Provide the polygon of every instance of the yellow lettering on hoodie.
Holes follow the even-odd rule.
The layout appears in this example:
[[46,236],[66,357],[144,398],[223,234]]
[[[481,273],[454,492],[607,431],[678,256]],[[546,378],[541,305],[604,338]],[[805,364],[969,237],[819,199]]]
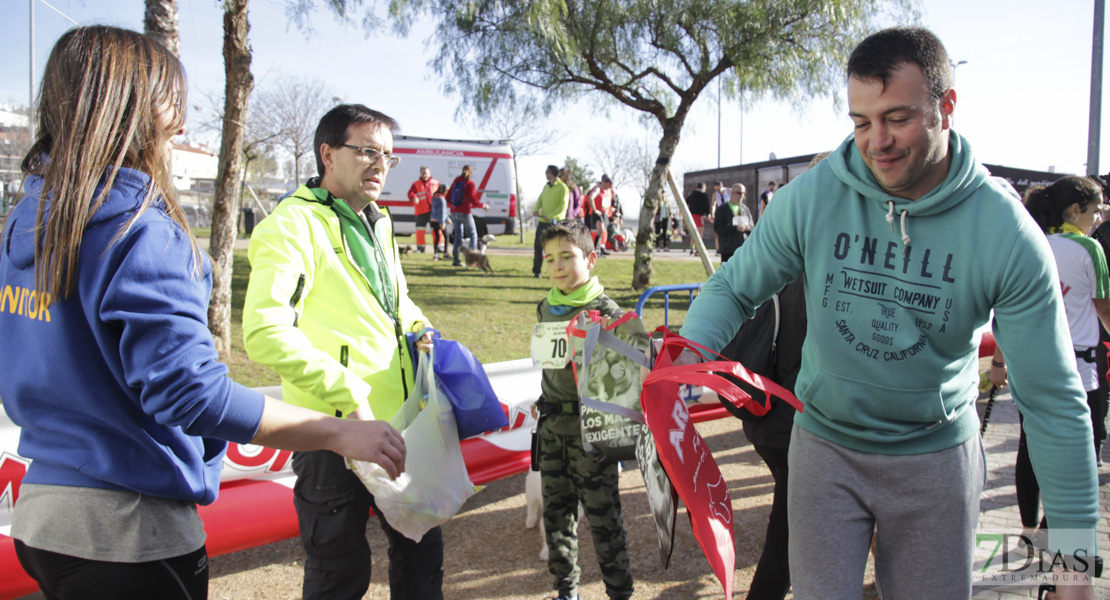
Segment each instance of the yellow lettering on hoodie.
[[0,313],[6,309],[8,313],[22,316],[35,320],[50,322],[51,318],[49,312],[50,297],[48,293],[40,293],[34,290],[19,287],[5,286],[0,292]]
[[38,313],[38,320],[44,320],[49,323],[51,320],[49,312],[50,296],[47,292],[41,292],[39,295],[39,299],[41,303]]
[[17,302],[19,295],[19,287],[14,290],[10,285],[4,287],[2,291],[0,291],[0,312],[2,312],[6,306],[9,313],[15,313],[17,309]]

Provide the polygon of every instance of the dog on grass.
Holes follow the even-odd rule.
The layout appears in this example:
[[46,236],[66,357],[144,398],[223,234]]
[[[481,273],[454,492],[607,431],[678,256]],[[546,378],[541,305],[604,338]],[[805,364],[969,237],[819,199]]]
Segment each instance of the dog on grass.
[[409,245],[403,245],[398,248],[399,254],[403,256],[413,252],[414,250],[413,246]]
[[489,257],[485,254],[485,250],[489,243],[493,242],[497,238],[492,234],[487,234],[478,240],[477,246],[477,250],[473,250],[465,245],[461,247],[462,253],[464,257],[463,262],[466,269],[475,266],[487,276],[493,273],[492,267],[490,266]]

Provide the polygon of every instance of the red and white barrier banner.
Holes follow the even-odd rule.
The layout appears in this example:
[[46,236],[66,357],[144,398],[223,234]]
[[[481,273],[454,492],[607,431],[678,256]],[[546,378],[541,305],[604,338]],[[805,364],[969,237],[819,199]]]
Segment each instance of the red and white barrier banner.
[[[291,452],[260,446],[231,444],[224,461],[219,498],[211,505],[198,508],[205,525],[209,556],[217,556],[293,537],[299,534],[292,498],[292,486],[295,479],[291,469]],[[462,441],[462,449],[471,480],[480,485],[526,471],[529,467],[531,432],[535,422],[530,413],[531,404],[540,396],[540,373],[529,358],[485,365],[485,369],[509,419],[509,425],[506,429]],[[37,586],[18,564],[10,534],[12,509],[19,496],[19,487],[31,461],[17,453],[19,429],[8,417],[0,404],[0,600],[11,600],[37,591]],[[690,424],[729,416],[713,392],[682,384],[677,392],[687,403]],[[988,332],[983,341],[979,356],[991,356],[995,342]],[[280,388],[265,388],[267,394],[280,398]]]

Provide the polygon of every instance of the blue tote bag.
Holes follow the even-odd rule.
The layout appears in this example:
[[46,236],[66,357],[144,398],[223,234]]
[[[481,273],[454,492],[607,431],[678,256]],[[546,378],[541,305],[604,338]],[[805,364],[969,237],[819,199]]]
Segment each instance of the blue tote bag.
[[443,339],[438,331],[430,328],[419,334],[410,333],[406,335],[410,348],[410,353],[415,364],[418,354],[414,341],[428,331],[433,332],[434,348],[433,372],[453,408],[460,440],[507,427],[508,419],[482,365],[464,345],[455,340]]

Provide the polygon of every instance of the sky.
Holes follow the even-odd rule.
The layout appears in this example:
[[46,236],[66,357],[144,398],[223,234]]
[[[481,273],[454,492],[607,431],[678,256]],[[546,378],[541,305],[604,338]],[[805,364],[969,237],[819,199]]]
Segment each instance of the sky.
[[[979,161],[1019,168],[1074,173],[1086,172],[1094,0],[935,0],[919,1],[920,22],[941,37],[953,61],[967,61],[956,69],[955,129],[967,137]],[[433,137],[482,138],[495,137],[456,115],[458,99],[444,95],[439,77],[428,64],[437,46],[431,39],[432,22],[422,22],[404,39],[385,33],[367,36],[357,24],[343,24],[321,8],[310,17],[314,32],[305,33],[287,20],[284,0],[251,0],[249,13],[256,88],[286,76],[323,80],[342,101],[363,103],[398,119],[405,134]],[[783,158],[833,149],[851,132],[845,104],[837,108],[831,98],[815,98],[799,111],[772,101],[724,99],[720,104],[712,91],[699,99],[688,120],[672,166],[680,187],[682,172],[767,160],[771,154]],[[593,148],[611,138],[631,138],[657,147],[658,137],[642,126],[635,111],[614,105],[601,113],[592,102],[559,107],[547,121],[563,135],[543,154],[518,159],[519,176],[526,200],[534,199],[544,184],[544,167],[573,156],[600,174]],[[30,83],[29,5],[34,3],[34,65],[38,76],[55,40],[74,24],[40,0],[0,0],[4,16],[0,21],[0,105],[21,106],[28,104]],[[218,0],[178,0],[182,59],[189,76],[191,107],[223,89],[222,14]],[[48,0],[49,4],[79,24],[107,24],[142,30],[143,0]],[[1110,106],[1104,93],[1100,173],[1110,172]],[[203,139],[195,124],[200,111],[190,108],[190,128]],[[621,190],[622,199],[636,190]]]

